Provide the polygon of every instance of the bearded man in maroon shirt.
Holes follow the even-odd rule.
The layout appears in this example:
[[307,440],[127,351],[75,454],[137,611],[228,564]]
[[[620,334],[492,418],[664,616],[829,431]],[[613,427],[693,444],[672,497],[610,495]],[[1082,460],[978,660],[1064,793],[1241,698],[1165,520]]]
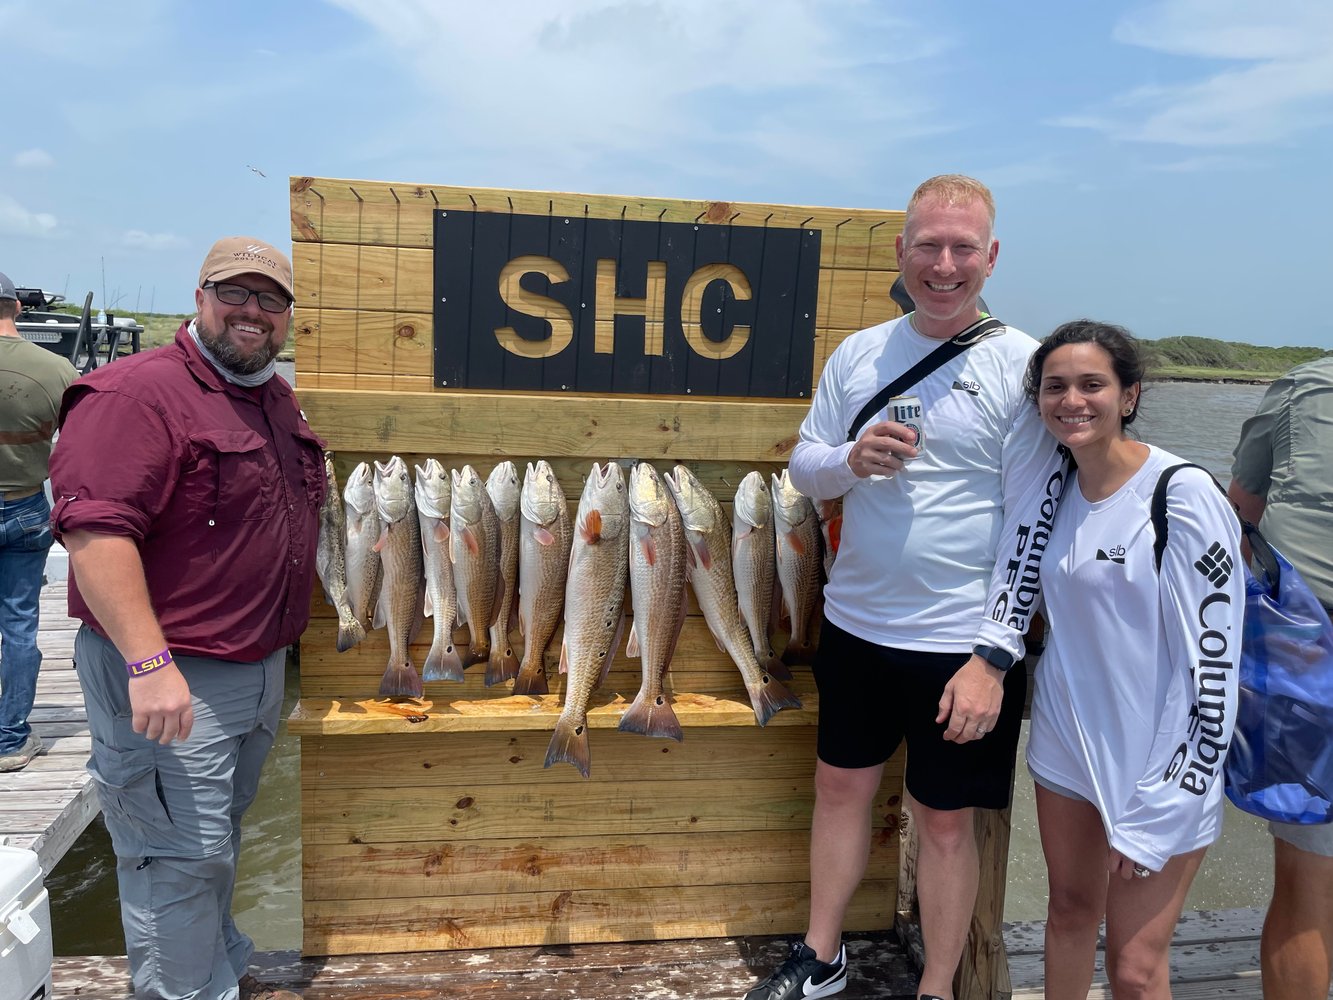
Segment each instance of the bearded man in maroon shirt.
[[289,333],[294,297],[290,261],[260,240],[235,236],[218,241],[204,261],[195,295],[197,315],[178,330],[173,344],[106,365],[72,384],[63,398],[60,435],[51,462],[54,532],[70,552],[69,612],[82,620],[74,654],[92,731],[91,770],[117,857],[121,908],[135,996],[226,1000],[295,995],[265,986],[247,972],[254,944],[234,926],[230,912],[242,817],[257,792],[260,772],[277,730],[287,648],[307,626],[316,548],[318,511],[325,491],[321,442],[306,423],[289,386],[273,369]]

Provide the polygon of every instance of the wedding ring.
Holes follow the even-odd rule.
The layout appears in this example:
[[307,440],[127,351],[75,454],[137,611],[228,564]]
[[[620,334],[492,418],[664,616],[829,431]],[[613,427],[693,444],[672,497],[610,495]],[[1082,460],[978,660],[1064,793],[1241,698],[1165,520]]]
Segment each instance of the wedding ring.
[[1136,878],[1145,878],[1149,877],[1151,873],[1149,869],[1144,866],[1136,863],[1133,867],[1133,873]]
[[976,733],[979,737],[985,735],[987,731],[984,726],[978,725],[976,728]]

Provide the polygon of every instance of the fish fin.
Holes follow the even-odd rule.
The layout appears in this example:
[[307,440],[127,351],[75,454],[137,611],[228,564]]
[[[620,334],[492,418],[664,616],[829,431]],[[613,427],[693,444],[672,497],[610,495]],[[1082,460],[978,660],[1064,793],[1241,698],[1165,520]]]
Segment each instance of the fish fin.
[[422,680],[409,660],[400,665],[389,664],[382,676],[379,693],[383,697],[421,697],[424,691]]
[[376,542],[372,545],[372,550],[377,553],[381,553],[386,545],[388,538],[388,526],[382,523]]
[[562,639],[561,649],[559,663],[559,674],[568,674],[569,661],[568,656],[567,643]]
[[526,639],[527,635],[527,620],[520,607],[516,612],[520,636]]
[[626,656],[633,658],[640,657],[641,653],[637,629],[637,618],[630,628],[628,642],[626,648]]
[[645,691],[641,690],[631,705],[621,717],[618,728],[622,731],[637,733],[650,737],[667,738],[683,742],[683,732],[669,700],[664,693],[654,698],[648,698]]
[[377,597],[371,623],[372,629],[384,628],[387,624],[387,601],[382,589]]
[[711,624],[709,624],[709,630],[719,651],[726,652],[726,648],[721,638],[716,631],[714,631]]
[[464,545],[471,555],[476,556],[480,551],[480,543],[472,526],[464,529],[461,533]]
[[547,528],[543,526],[537,526],[534,531],[532,536],[541,546],[548,546],[554,544],[556,541],[555,535]]
[[539,654],[531,657],[525,656],[512,690],[513,695],[527,695],[533,696],[549,694],[549,686],[543,657]]
[[442,519],[436,519],[432,529],[432,533],[435,541],[441,544],[447,544],[450,537],[450,529],[447,521]]
[[423,615],[426,617],[433,617],[434,613],[433,601],[431,595],[429,587],[423,589],[424,592],[422,605]]
[[467,651],[462,657],[465,667],[489,660],[490,652],[490,643],[488,630],[485,626],[479,627],[470,625],[470,643]]
[[600,541],[602,529],[602,519],[601,512],[595,508],[585,512],[585,517],[580,521],[579,532],[587,544],[596,544]]
[[691,542],[690,547],[692,554],[692,560],[697,559],[698,564],[702,566],[705,571],[711,569],[712,563],[712,557],[707,542],[706,538],[701,537],[697,542]]
[[344,652],[352,648],[365,638],[366,632],[361,622],[348,610],[345,616],[340,613],[337,647],[338,652]]
[[790,681],[793,675],[787,665],[770,649],[767,656],[760,661],[761,668],[781,681]]
[[747,689],[758,725],[762,727],[779,711],[784,708],[802,708],[802,703],[780,681],[766,673],[760,680],[752,685],[747,683]]
[[455,645],[449,642],[439,649],[433,646],[427,656],[423,669],[423,680],[432,682],[437,681],[453,681],[460,682],[464,680],[464,666]]
[[581,723],[577,723],[572,719],[562,715],[556,724],[543,767],[550,768],[554,763],[567,762],[576,767],[584,778],[590,776],[590,757],[586,719]]
[[642,544],[642,550],[649,566],[656,566],[658,558],[658,550],[657,543],[654,537],[650,534],[643,539]]
[[807,547],[803,538],[796,531],[789,531],[785,535],[787,543],[795,553],[803,557],[806,553]]

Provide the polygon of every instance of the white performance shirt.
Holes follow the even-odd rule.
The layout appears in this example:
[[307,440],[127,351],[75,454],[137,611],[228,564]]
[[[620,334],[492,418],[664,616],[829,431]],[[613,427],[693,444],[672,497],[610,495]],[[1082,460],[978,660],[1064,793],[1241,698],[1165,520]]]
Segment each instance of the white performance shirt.
[[[1036,341],[1012,327],[984,340],[948,361],[907,392],[922,402],[923,453],[891,477],[858,478],[847,465],[847,432],[864,403],[942,343],[918,333],[906,317],[853,334],[839,345],[827,362],[788,467],[795,487],[815,499],[844,498],[841,543],[824,596],[827,619],[850,633],[880,645],[933,652],[970,652],[976,642],[995,645],[1022,656],[1022,636],[1038,596],[1034,538],[1044,541],[1063,480],[1063,462],[1054,439],[1046,433],[1034,404],[1023,394],[1023,376]],[[884,409],[866,425],[889,419]]]
[[1159,574],[1155,567],[1151,501],[1161,471],[1181,460],[1152,446],[1145,465],[1112,496],[1094,503],[1083,498],[1074,473],[1063,497],[1040,571],[1049,628],[1046,650],[1036,669],[1028,763],[1036,776],[1086,798],[1100,811],[1111,848],[1156,872],[1173,856],[1210,844],[1221,832],[1223,788],[1222,762],[1234,728],[1244,597],[1238,520],[1212,479],[1200,469],[1182,469],[1171,478],[1167,496],[1168,537]]

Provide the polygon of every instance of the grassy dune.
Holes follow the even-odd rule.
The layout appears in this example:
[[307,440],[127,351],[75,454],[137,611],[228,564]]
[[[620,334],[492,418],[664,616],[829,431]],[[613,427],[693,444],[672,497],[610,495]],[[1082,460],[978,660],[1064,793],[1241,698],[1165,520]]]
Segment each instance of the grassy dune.
[[1314,347],[1269,347],[1197,337],[1183,336],[1142,341],[1149,378],[1212,381],[1271,381],[1297,365],[1333,353]]

